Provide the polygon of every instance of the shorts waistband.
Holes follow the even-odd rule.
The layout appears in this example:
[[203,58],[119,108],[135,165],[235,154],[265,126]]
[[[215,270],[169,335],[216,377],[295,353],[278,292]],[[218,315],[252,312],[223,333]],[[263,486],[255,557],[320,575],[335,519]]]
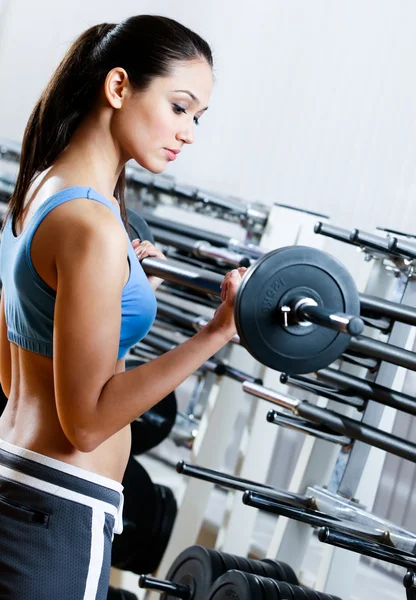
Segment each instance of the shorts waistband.
[[0,438],[0,449],[11,454],[45,466],[67,474],[115,491],[121,493],[124,489],[122,484],[114,480],[87,470],[33,451],[10,443],[5,441]]

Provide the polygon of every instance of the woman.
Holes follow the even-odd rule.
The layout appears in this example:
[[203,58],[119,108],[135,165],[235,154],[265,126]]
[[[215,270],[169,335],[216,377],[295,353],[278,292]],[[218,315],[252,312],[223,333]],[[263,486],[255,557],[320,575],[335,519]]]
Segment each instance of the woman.
[[125,372],[124,357],[130,347],[147,333],[155,317],[156,305],[153,291],[138,261],[157,252],[150,244],[137,242],[134,249],[127,236],[124,197],[124,164],[131,158],[150,171],[160,173],[194,137],[194,127],[207,108],[212,86],[212,54],[206,42],[181,24],[163,17],[137,16],[118,24],[102,24],[88,29],[73,43],[36,105],[26,127],[22,147],[20,171],[2,236],[0,270],[3,287],[0,309],[0,382],[9,399],[0,424],[0,598],[24,600],[106,599],[109,577],[112,534],[121,532],[122,480],[130,449],[130,423],[173,390],[234,335],[233,303],[242,273],[234,271],[226,275],[222,289],[222,304],[206,328],[176,349],[140,367]]

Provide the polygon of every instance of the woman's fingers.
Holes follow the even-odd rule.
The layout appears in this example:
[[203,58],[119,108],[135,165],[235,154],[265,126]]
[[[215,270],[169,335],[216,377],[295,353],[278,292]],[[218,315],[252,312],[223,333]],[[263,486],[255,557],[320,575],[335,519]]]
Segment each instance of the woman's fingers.
[[133,240],[132,244],[136,255],[139,260],[143,260],[146,257],[154,257],[164,259],[166,259],[166,257],[159,248],[157,248],[150,242],[146,240],[140,242],[140,240]]

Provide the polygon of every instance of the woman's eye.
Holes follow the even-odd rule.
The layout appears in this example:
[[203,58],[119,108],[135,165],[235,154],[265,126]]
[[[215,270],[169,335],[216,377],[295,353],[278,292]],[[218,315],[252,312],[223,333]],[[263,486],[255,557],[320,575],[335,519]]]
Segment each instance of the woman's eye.
[[186,110],[181,106],[177,104],[173,104],[173,110],[178,114],[182,113],[186,114]]
[[[180,105],[173,103],[173,109],[176,114],[187,114],[186,109]],[[199,125],[199,118],[195,116],[193,120],[194,120],[195,125]]]

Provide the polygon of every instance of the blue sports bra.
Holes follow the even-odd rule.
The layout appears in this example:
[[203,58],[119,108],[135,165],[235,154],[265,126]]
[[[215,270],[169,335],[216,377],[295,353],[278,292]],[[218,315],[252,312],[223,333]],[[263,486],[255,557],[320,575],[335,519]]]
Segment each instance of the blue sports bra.
[[[87,198],[105,205],[116,214],[124,228],[120,215],[116,207],[103,196],[91,188],[78,186],[73,186],[57,193],[49,198],[39,207],[22,233],[18,236],[14,235],[11,218],[7,219],[1,239],[0,252],[0,276],[3,286],[5,314],[9,340],[26,349],[49,357],[53,357],[53,328],[56,293],[37,273],[31,259],[31,245],[36,229],[49,212],[59,205],[72,199]],[[118,359],[124,357],[130,348],[147,334],[154,320],[156,313],[156,302],[155,295],[128,238],[128,260],[130,268],[129,278],[122,291],[121,308],[121,324]]]

